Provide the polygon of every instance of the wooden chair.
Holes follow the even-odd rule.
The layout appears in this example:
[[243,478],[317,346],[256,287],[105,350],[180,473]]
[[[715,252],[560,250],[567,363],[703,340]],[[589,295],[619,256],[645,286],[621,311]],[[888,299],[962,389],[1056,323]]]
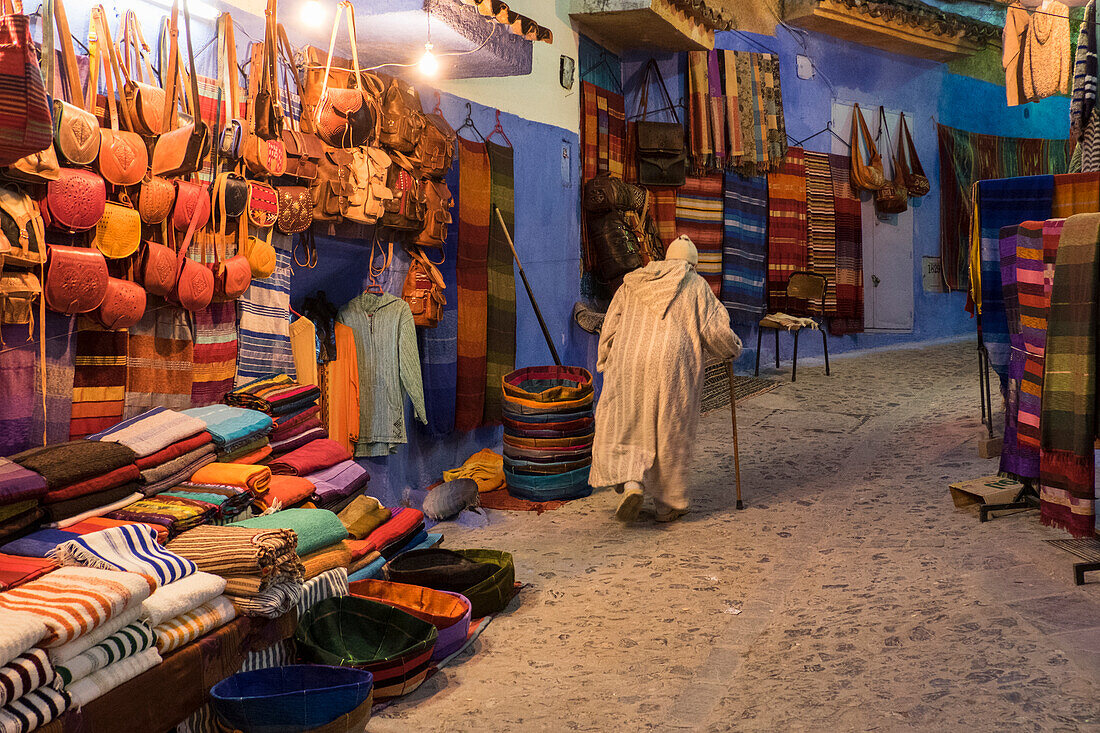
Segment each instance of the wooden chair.
[[[824,306],[827,281],[823,275],[804,271],[795,271],[789,277],[786,289],[786,308],[783,312],[793,316],[813,318],[818,315],[820,321],[814,319],[821,333],[824,352],[826,376],[830,374]],[[799,334],[803,327],[796,325],[789,327],[774,320],[772,313],[759,320],[755,373],[759,376],[760,354],[763,329],[772,329],[775,333],[775,363],[777,370],[780,366],[779,347],[779,330],[789,330],[793,332],[794,344],[792,371],[792,382],[796,380],[797,362]]]

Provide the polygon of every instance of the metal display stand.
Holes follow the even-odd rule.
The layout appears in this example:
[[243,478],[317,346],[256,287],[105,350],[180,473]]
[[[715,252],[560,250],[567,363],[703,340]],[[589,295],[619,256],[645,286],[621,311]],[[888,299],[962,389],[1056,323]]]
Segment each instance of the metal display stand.
[[1073,570],[1076,585],[1082,585],[1086,582],[1084,576],[1086,572],[1100,572],[1100,538],[1080,538],[1078,539],[1066,539],[1046,540],[1051,544],[1082,559],[1083,562],[1074,563]]

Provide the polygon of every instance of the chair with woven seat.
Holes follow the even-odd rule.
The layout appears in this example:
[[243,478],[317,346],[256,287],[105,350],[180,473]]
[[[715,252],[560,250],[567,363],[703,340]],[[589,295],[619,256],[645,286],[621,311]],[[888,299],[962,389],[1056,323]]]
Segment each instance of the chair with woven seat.
[[[759,320],[755,372],[759,376],[760,356],[763,329],[772,329],[775,333],[775,367],[780,368],[779,341],[780,329],[793,332],[794,343],[792,369],[792,382],[796,380],[799,335],[801,330],[812,326],[794,322],[789,322],[780,316],[786,315],[810,319],[821,333],[824,353],[826,376],[830,373],[824,306],[825,295],[827,288],[827,279],[820,274],[803,271],[794,271],[789,277],[786,289],[786,310],[781,313],[769,313]],[[816,315],[820,321],[814,319]]]

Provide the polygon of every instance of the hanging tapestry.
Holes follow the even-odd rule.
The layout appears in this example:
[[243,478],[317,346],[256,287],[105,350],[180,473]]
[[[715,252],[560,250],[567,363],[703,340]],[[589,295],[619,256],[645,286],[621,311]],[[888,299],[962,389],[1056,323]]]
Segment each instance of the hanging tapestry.
[[793,272],[806,269],[807,263],[807,217],[806,172],[804,153],[801,148],[790,148],[782,165],[775,172],[768,174],[769,214],[768,243],[768,304],[771,311],[782,310],[784,306],[787,281]]
[[458,141],[459,176],[458,197],[458,253],[456,259],[457,309],[457,365],[455,415],[455,430],[468,432],[481,424],[484,411],[486,376],[487,261],[490,207],[490,181],[489,162],[484,143],[472,142],[460,137]]
[[[1021,286],[1026,286],[1029,281],[1038,280],[1038,290],[1042,289],[1043,222],[1030,221],[1002,229],[1000,240],[1002,290],[1011,349],[1009,359],[1005,397],[1005,421],[999,471],[1022,481],[1038,478],[1039,452],[1018,442],[1019,407],[1025,362],[1024,341],[1021,324],[1021,304],[1032,293],[1024,288],[1025,299],[1021,299]],[[1018,279],[1018,275],[1024,275],[1024,280]],[[1021,269],[1021,263],[1028,264]]]
[[766,308],[765,284],[766,276],[768,202],[767,179],[763,176],[747,178],[737,173],[726,173],[724,179],[724,227],[721,300],[729,311],[734,324],[754,325],[764,315]]
[[714,166],[713,154],[714,150],[708,99],[710,89],[708,78],[708,54],[704,51],[690,51],[688,55],[688,102],[690,159],[692,171],[702,171]]
[[[86,317],[78,317],[76,321],[77,332],[74,359],[74,375],[70,435],[73,440],[104,430],[122,421],[124,401],[127,385],[127,349],[128,339],[126,331],[106,331]],[[150,295],[147,314],[155,298]]]
[[218,403],[232,389],[236,370],[237,348],[236,306],[233,301],[212,304],[194,314],[194,364],[191,406],[198,407]]
[[237,373],[234,385],[238,387],[256,379],[282,373],[295,375],[290,338],[290,318],[291,236],[275,233],[271,241],[276,253],[276,270],[267,279],[254,279],[245,294],[237,301],[238,333]]
[[835,317],[837,310],[836,277],[837,273],[836,236],[836,220],[829,154],[807,151],[805,155],[807,178],[806,182],[808,227],[808,270],[826,278],[826,290],[824,304],[825,315],[829,318]]
[[[458,226],[449,226],[442,253],[443,261],[438,267],[445,284],[444,295],[446,299],[441,319],[435,327],[418,329],[419,349],[422,361],[422,371],[428,418],[427,431],[432,435],[439,436],[451,433],[454,429],[456,396],[457,364],[457,337],[458,327],[456,267],[458,244]],[[447,185],[453,196],[452,212],[459,212],[460,176],[458,165],[452,165],[446,179]],[[439,257],[433,254],[433,260]]]
[[647,187],[650,197],[650,206],[649,211],[656,226],[658,235],[665,249],[679,236],[676,219],[677,187]]
[[[497,216],[491,210],[487,256],[486,385],[482,424],[497,425],[502,419],[502,381],[504,376],[515,369],[517,311],[514,268],[512,252]],[[514,232],[514,150],[490,141],[487,146],[491,179],[491,206],[500,212],[509,233]]]
[[1100,214],[1079,214],[1065,221],[1058,247],[1048,320],[1045,374],[1042,403],[1040,477],[1043,523],[1065,529],[1075,536],[1092,536],[1095,532],[1095,497],[1094,448],[1096,437],[1096,368],[1098,279],[1100,272],[1097,244],[1100,239]]
[[1065,219],[1049,219],[1043,225],[1041,258],[1037,268],[1033,253],[1017,258],[1017,273],[1021,326],[1026,354],[1019,399],[1017,442],[1038,451],[1040,447],[1041,408],[1045,366],[1045,352],[1050,301],[1058,244]]
[[690,238],[698,250],[699,260],[696,270],[707,282],[716,296],[720,294],[722,285],[723,207],[723,176],[719,173],[701,176],[688,176],[684,185],[677,190],[676,215],[676,226],[678,235],[685,235]]
[[31,431],[35,407],[36,357],[39,345],[37,339],[29,339],[26,325],[5,325],[0,328],[0,340],[3,344],[0,348],[0,396],[4,406],[0,413],[0,455],[11,455],[41,444],[41,432],[35,441]]
[[851,189],[850,180],[851,159],[847,156],[829,155],[833,188],[836,250],[836,316],[829,320],[830,332],[837,336],[864,332],[862,234],[862,205],[858,195]]
[[40,377],[35,380],[34,415],[31,434],[35,437],[35,445],[40,444],[44,431],[47,443],[57,443],[69,440],[73,398],[75,338],[76,317],[47,312],[45,322],[46,344],[45,369],[46,387],[45,414],[43,415],[42,387]]
[[623,178],[625,171],[624,166],[626,127],[625,105],[623,96],[606,90],[586,81],[581,83],[583,119],[581,127],[582,179],[586,181],[601,173],[607,173],[614,177]]
[[1091,213],[1100,210],[1100,172],[1067,174],[1055,176],[1052,209],[1052,218],[1063,219],[1078,213]]
[[177,410],[190,408],[193,383],[193,367],[194,332],[191,323],[191,314],[181,307],[170,304],[155,296],[149,296],[148,307],[141,320],[129,329],[128,338],[127,388],[125,393],[124,418],[134,417],[154,407],[162,407]]
[[[941,259],[945,284],[950,290],[966,290],[970,287],[969,264],[973,202],[971,198],[971,185],[977,181],[1011,177],[1067,173],[1071,141],[1058,139],[1010,138],[972,133],[937,124],[940,169],[941,239]],[[1007,224],[1017,224],[1029,216]],[[1038,217],[1044,221],[1048,216]]]

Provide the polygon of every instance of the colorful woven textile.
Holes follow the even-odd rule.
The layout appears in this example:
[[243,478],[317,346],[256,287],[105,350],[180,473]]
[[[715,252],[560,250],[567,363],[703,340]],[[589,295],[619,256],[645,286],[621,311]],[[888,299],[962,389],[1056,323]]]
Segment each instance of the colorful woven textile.
[[301,598],[296,608],[299,619],[311,608],[326,599],[346,596],[349,592],[348,569],[339,567],[317,575],[304,584]]
[[683,186],[678,189],[676,208],[676,225],[679,235],[686,235],[691,239],[699,253],[698,272],[708,283],[715,294],[720,294],[722,285],[723,209],[723,178],[720,173],[695,177],[689,176]]
[[34,448],[9,457],[13,462],[42,476],[46,481],[50,490],[56,490],[115,470],[134,463],[136,456],[130,448],[118,444],[84,440],[70,442]]
[[163,655],[175,650],[223,626],[237,617],[236,609],[226,596],[218,597],[172,619],[154,627],[156,649]]
[[276,252],[276,270],[267,279],[254,279],[246,292],[237,302],[238,326],[238,349],[235,385],[239,386],[273,374],[294,372],[294,365],[289,333],[290,325],[290,281],[292,265],[290,236],[275,233],[271,242]]
[[369,472],[362,466],[354,461],[350,460],[338,463],[328,468],[308,474],[306,478],[315,485],[314,497],[323,502],[339,497],[346,497],[357,492],[366,486],[370,479]]
[[582,159],[582,177],[585,182],[601,173],[607,173],[615,177],[623,178],[626,128],[624,96],[599,87],[587,81],[581,81],[582,109],[581,139]]
[[133,656],[153,647],[155,638],[152,628],[145,621],[138,621],[121,629],[86,651],[56,666],[56,673],[65,687],[125,658]]
[[[454,431],[457,375],[458,290],[457,281],[457,262],[459,227],[449,226],[442,250],[443,263],[438,268],[443,278],[446,298],[441,319],[435,328],[418,329],[418,344],[421,361],[428,420],[427,431],[434,436],[448,435]],[[446,183],[453,196],[452,212],[456,217],[460,209],[460,172],[455,164],[448,173]]]
[[724,236],[722,246],[722,277],[721,300],[730,312],[731,320],[736,324],[754,324],[764,315],[766,308],[765,282],[766,276],[768,205],[767,180],[763,177],[746,178],[736,173],[727,173],[724,178]]
[[122,467],[94,477],[49,492],[41,501],[45,504],[57,503],[92,494],[97,494],[127,484],[138,482],[142,476],[136,465],[128,464]]
[[272,417],[274,429],[271,434],[271,439],[280,439],[292,433],[290,431],[304,423],[308,422],[314,418],[321,417],[322,409],[320,405],[312,405],[296,412]]
[[676,218],[677,188],[673,187],[647,187],[650,197],[650,206],[649,211],[656,226],[658,236],[665,248],[678,237]]
[[768,275],[767,279],[769,310],[781,310],[785,302],[786,284],[792,272],[805,269],[807,265],[807,245],[808,233],[805,159],[802,148],[791,148],[783,164],[775,172],[768,174],[769,212],[768,249]]
[[228,405],[256,410],[274,415],[295,414],[314,405],[320,397],[320,389],[312,384],[298,384],[288,375],[284,373],[257,379],[240,386],[226,395],[225,400]]
[[58,567],[57,563],[51,559],[28,557],[0,553],[0,592],[18,586],[45,575]]
[[1063,219],[1078,213],[1090,213],[1100,210],[1100,172],[1055,175],[1054,189],[1052,205],[1052,218]]
[[6,458],[0,458],[0,506],[40,498],[46,495],[48,488],[47,480],[40,475]]
[[456,270],[458,331],[455,430],[468,431],[480,426],[483,417],[486,385],[488,249],[491,207],[491,181],[488,155],[484,143],[472,142],[460,137],[458,144],[459,170],[459,240]]
[[293,508],[271,514],[254,518],[239,523],[234,526],[252,529],[289,529],[294,531],[298,539],[297,551],[300,556],[304,556],[317,550],[337,543],[347,538],[347,532],[337,516],[328,510]]
[[262,498],[256,501],[256,505],[261,511],[276,507],[280,509],[297,506],[312,496],[315,490],[314,484],[306,478],[288,475],[272,475],[269,488]]
[[168,549],[195,562],[201,571],[222,575],[243,574],[259,574],[270,572],[280,564],[295,561],[298,538],[293,530],[278,528],[249,528],[239,523],[231,526],[217,527],[199,527],[169,542]]
[[214,303],[194,313],[195,325],[193,357],[194,363],[191,406],[203,406],[220,402],[226,393],[232,389],[235,375],[238,345],[237,340],[236,305],[233,301]]
[[47,650],[50,659],[55,665],[60,664],[72,659],[105,640],[127,626],[140,620],[143,610],[143,604],[133,604],[103,624],[86,634],[81,635],[74,640],[62,645]]
[[146,312],[139,323],[129,329],[126,391],[123,417],[127,418],[139,415],[153,407],[160,406],[180,410],[190,407],[193,382],[193,331],[190,313],[181,307],[172,305],[154,296],[150,296]]
[[292,583],[277,583],[254,595],[248,596],[237,596],[227,595],[241,615],[274,618],[281,616],[295,607],[302,597],[303,587],[301,581]]
[[36,438],[31,432],[35,410],[35,382],[40,380],[36,365],[37,342],[29,337],[25,325],[0,326],[0,339],[6,344],[0,351],[0,397],[4,400],[5,408],[0,418],[0,453],[5,455],[24,450],[43,441],[40,432]]
[[[278,440],[272,440],[269,444],[271,454],[279,455],[293,451],[303,447],[314,441],[328,438],[328,432],[326,428],[320,425],[320,421],[317,417],[314,424],[300,426],[301,433]],[[230,462],[236,462],[235,457],[242,456],[260,449],[262,445],[250,451],[239,451],[234,453],[232,458],[227,457]]]
[[23,696],[9,705],[0,709],[0,730],[4,733],[28,733],[42,727],[61,716],[70,706],[70,698],[66,692],[56,690],[51,687],[42,687]]
[[202,420],[215,442],[225,451],[227,446],[235,444],[241,445],[269,432],[273,423],[271,416],[258,411],[223,405],[211,405],[183,411],[183,414]]
[[709,74],[709,61],[707,51],[690,51],[688,55],[688,72],[687,77],[688,89],[689,149],[692,169],[697,172],[703,171],[714,165],[714,139],[711,124],[710,106],[708,99],[710,93]]
[[226,578],[213,574],[199,571],[181,580],[160,587],[143,602],[141,615],[150,625],[155,627],[220,596],[227,588]]
[[806,151],[805,156],[807,178],[806,182],[808,227],[808,266],[810,270],[826,278],[826,291],[824,305],[826,316],[831,317],[837,313],[837,295],[836,291],[837,269],[836,220],[830,160],[828,154]]
[[514,370],[516,353],[516,294],[514,268],[512,251],[507,241],[507,236],[514,236],[514,190],[513,149],[489,141],[487,150],[490,162],[491,184],[491,207],[499,211],[508,233],[502,229],[499,219],[491,212],[487,255],[486,378],[483,425],[496,425],[501,421],[500,380],[504,375]]
[[49,684],[54,680],[55,672],[45,651],[38,649],[31,649],[0,667],[0,709],[32,691]]
[[211,443],[213,439],[211,435],[205,431],[205,422],[203,431],[193,436],[171,444],[161,450],[147,456],[137,458],[135,462],[138,469],[142,471],[160,466]]
[[1017,441],[1021,445],[1038,451],[1040,447],[1040,425],[1045,366],[1045,355],[1049,309],[1058,246],[1065,219],[1052,219],[1045,222],[1043,228],[1040,278],[1033,272],[1021,274],[1020,269],[1034,270],[1034,263],[1030,257],[1018,259],[1018,282],[1022,331],[1026,356],[1019,396]]
[[92,517],[100,517],[127,506],[142,498],[139,484],[129,484],[103,492],[45,506],[43,511],[48,522],[45,526],[63,528]]
[[70,439],[77,439],[110,427],[123,419],[123,408],[127,385],[128,331],[106,331],[86,317],[78,317],[76,337],[70,435]]
[[830,333],[841,335],[864,332],[864,302],[862,242],[862,207],[860,199],[850,186],[851,161],[849,156],[830,155],[835,227],[836,261],[836,314],[829,322]]
[[205,484],[184,483],[168,491],[162,492],[159,496],[171,496],[205,502],[215,505],[218,509],[216,517],[220,519],[224,519],[236,517],[246,510],[254,498],[251,491],[242,487]]
[[164,496],[154,496],[141,499],[107,514],[108,518],[161,525],[167,528],[170,537],[202,524],[217,515],[218,507],[209,503],[176,497]]
[[48,630],[45,624],[33,615],[20,612],[13,612],[0,609],[0,665],[6,664],[33,647],[46,635]]
[[338,568],[346,568],[352,563],[352,554],[346,539],[339,543],[323,548],[301,557],[304,568],[304,579],[308,581],[322,574]]
[[237,464],[213,463],[203,467],[194,473],[191,478],[191,483],[201,484],[205,483],[240,487],[248,489],[256,496],[260,496],[266,491],[271,478],[271,468],[264,466]]
[[132,656],[126,657],[67,686],[66,692],[70,695],[73,706],[79,708],[104,695],[125,682],[160,664],[162,660],[156,649],[150,648]]
[[[0,552],[28,557],[46,558],[53,548],[62,543],[86,534],[133,523],[98,517],[94,517],[72,524],[63,530],[45,529],[37,531],[0,547]],[[157,541],[163,544],[167,538],[167,533],[162,526],[145,525],[157,532]]]
[[45,322],[46,353],[45,358],[46,393],[45,415],[42,412],[41,379],[35,379],[34,415],[30,434],[39,440],[45,431],[47,444],[64,442],[70,438],[74,392],[74,363],[76,340],[75,326],[77,317],[47,312]]
[[140,574],[80,567],[64,567],[19,587],[0,594],[0,609],[33,613],[47,626],[47,634],[39,645],[48,648],[60,646],[102,625],[132,605],[138,605],[149,596],[154,586],[152,579]]
[[142,478],[146,483],[142,486],[142,490],[145,495],[150,496],[174,487],[180,483],[189,479],[196,472],[204,466],[214,462],[217,458],[214,446],[210,444],[206,444],[165,464],[142,472]]
[[[1009,359],[1005,397],[1005,422],[999,472],[1024,480],[1037,478],[1039,470],[1039,453],[1037,449],[1019,444],[1017,439],[1020,394],[1026,356],[1021,321],[1020,285],[1035,284],[1042,290],[1042,274],[1043,222],[1024,222],[1017,226],[1006,227],[1001,231],[1000,244],[1002,289],[1011,350]],[[1024,282],[1018,282],[1018,275],[1024,275]]]
[[157,582],[158,587],[181,579],[198,571],[194,563],[166,550],[155,541],[156,534],[152,529],[138,525],[128,525],[85,535],[58,546],[50,555],[62,565],[77,565],[102,569],[140,573],[153,577]]
[[974,300],[981,315],[982,338],[989,352],[990,365],[1002,380],[1006,379],[1010,348],[1002,289],[999,238],[1002,227],[1017,225],[1023,221],[1034,220],[1043,221],[1050,217],[1054,178],[1048,175],[998,180],[983,180],[978,183],[980,238],[980,280],[974,284]]
[[205,422],[160,406],[123,421],[104,431],[88,436],[90,440],[120,443],[132,449],[138,458],[145,457],[162,450],[177,442],[190,438],[205,430]]
[[1076,536],[1092,536],[1095,532],[1094,444],[1096,439],[1096,353],[1098,320],[1096,305],[1100,264],[1097,248],[1100,241],[1100,214],[1079,214],[1066,219],[1059,244],[1048,319],[1045,373],[1042,399],[1040,476],[1042,504],[1042,522],[1063,528]]
[[335,441],[327,439],[315,440],[304,446],[281,456],[269,464],[270,473],[297,476],[303,476],[323,470],[345,461],[351,460],[352,456],[344,447]]

